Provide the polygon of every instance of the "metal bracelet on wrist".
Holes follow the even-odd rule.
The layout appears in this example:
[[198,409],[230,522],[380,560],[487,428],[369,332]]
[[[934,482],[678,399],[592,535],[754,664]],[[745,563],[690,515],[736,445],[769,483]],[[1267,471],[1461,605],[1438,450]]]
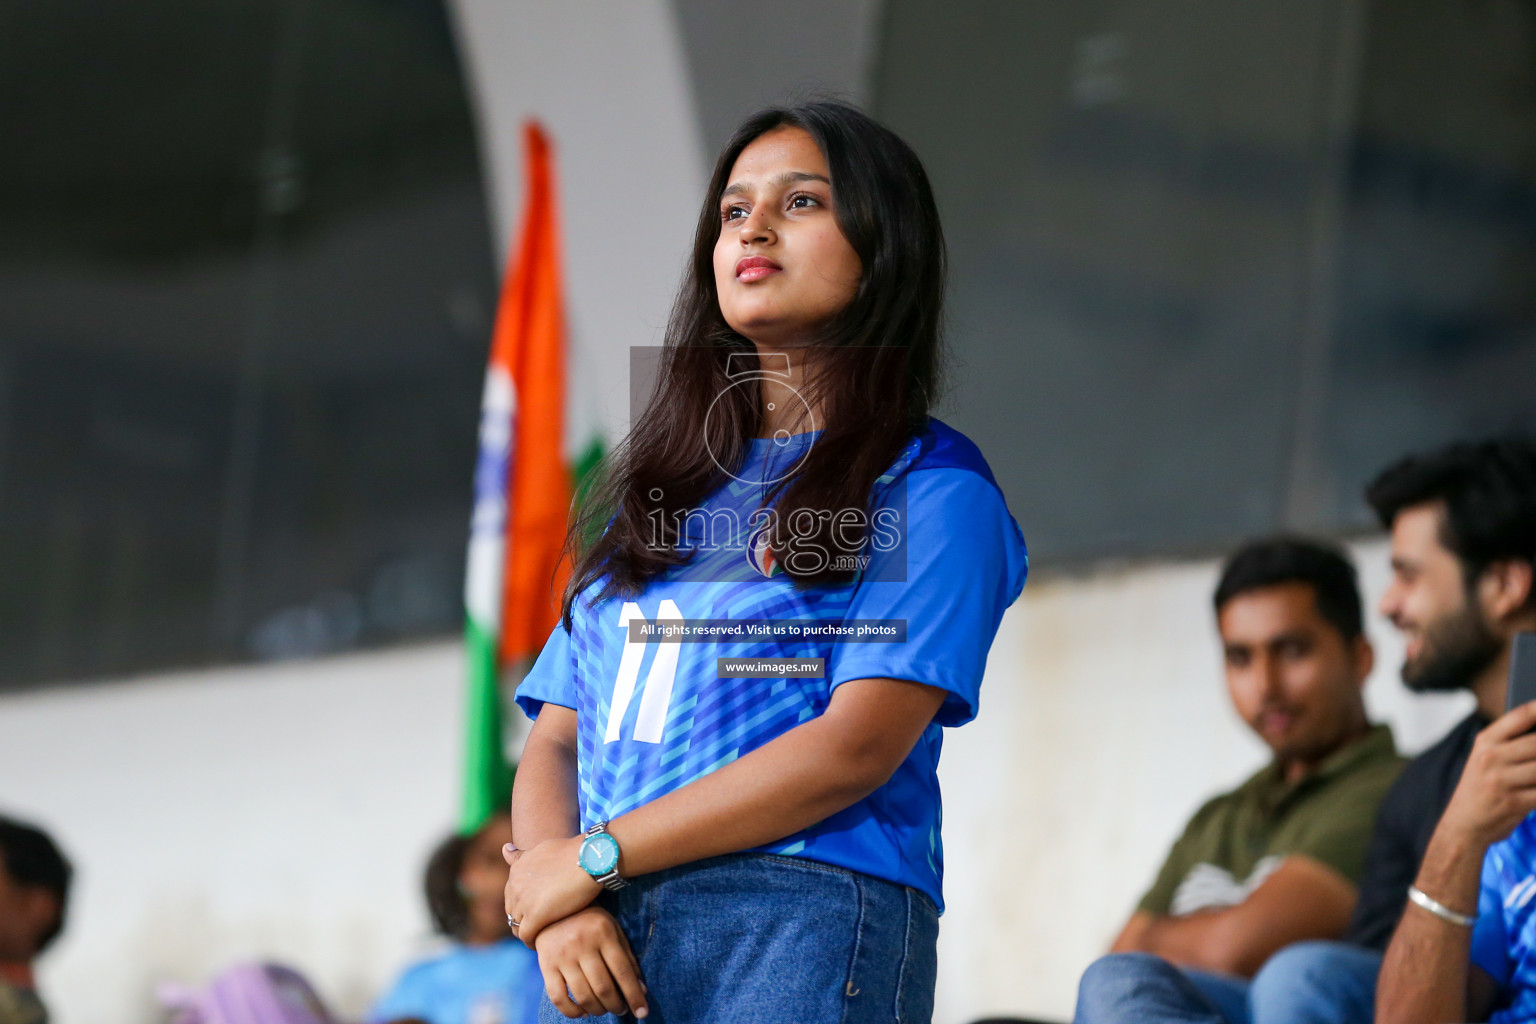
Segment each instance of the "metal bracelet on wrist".
[[1410,900],[1423,909],[1448,922],[1464,927],[1472,927],[1477,919],[1475,914],[1470,916],[1459,913],[1430,897],[1415,885],[1410,885],[1408,889],[1408,896]]

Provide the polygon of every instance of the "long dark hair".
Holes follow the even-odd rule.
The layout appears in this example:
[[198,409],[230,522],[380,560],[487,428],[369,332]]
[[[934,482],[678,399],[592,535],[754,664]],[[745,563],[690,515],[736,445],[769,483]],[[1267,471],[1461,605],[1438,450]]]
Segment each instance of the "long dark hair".
[[[690,559],[676,544],[676,519],[707,497],[728,478],[721,466],[738,466],[761,426],[761,404],[754,389],[732,386],[744,365],[757,367],[756,347],[724,321],[715,284],[712,255],[721,230],[719,206],[731,170],[742,150],[761,135],[780,127],[802,128],[814,139],[829,165],[836,223],[863,264],[855,297],[820,330],[801,394],[822,413],[821,434],[801,464],[765,494],[764,505],[779,497],[769,546],[798,588],[850,580],[852,572],[829,565],[807,569],[790,556],[792,544],[828,544],[832,523],[817,510],[869,509],[874,484],[926,422],[941,382],[942,312],[947,257],[937,209],[926,173],[916,155],[897,135],[857,109],[837,101],[813,101],[763,109],[745,120],[718,156],[700,212],[690,259],[670,315],[656,383],[645,411],[609,459],[573,519],[568,541],[574,568],[562,602],[563,624],[569,630],[574,599],[593,581],[608,577],[594,601],[617,593],[633,597],[653,577]],[[802,510],[809,510],[819,529],[785,531]],[[663,545],[654,544],[658,523],[665,532]]]

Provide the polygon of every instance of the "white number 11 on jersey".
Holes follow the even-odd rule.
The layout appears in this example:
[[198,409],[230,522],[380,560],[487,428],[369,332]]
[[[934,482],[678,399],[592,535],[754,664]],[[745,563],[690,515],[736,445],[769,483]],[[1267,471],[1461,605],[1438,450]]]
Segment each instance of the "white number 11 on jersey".
[[[680,652],[680,642],[661,641],[646,679],[633,737],[638,742],[661,743],[674,684]],[[625,632],[625,644],[612,698],[604,742],[611,743],[619,739],[622,723],[633,697],[642,660],[649,642],[633,642],[628,639],[629,622],[645,619],[637,602],[623,602],[617,625]],[[657,619],[680,619],[684,617],[673,600],[665,599],[660,604]]]

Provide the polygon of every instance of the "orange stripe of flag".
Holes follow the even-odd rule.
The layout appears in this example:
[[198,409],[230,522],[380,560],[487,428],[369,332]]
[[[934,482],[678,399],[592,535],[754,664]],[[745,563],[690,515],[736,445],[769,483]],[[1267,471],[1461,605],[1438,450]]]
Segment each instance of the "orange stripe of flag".
[[558,618],[558,602],[571,570],[561,556],[572,496],[572,481],[564,457],[565,338],[558,240],[556,195],[550,140],[536,121],[525,122],[527,204],[516,258],[510,262],[493,338],[492,359],[508,369],[515,393],[509,490],[500,663],[506,666],[537,652]]

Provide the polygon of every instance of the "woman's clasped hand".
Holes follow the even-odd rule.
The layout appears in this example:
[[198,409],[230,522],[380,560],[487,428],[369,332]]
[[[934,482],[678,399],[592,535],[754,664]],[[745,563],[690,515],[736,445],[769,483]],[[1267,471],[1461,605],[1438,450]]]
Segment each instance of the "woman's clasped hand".
[[538,951],[540,966],[552,1003],[567,1016],[631,1013],[642,1020],[648,1013],[646,990],[635,955],[611,914],[590,904],[603,889],[577,862],[582,836],[547,840],[527,851],[505,846],[502,853],[509,866],[505,905],[510,919],[519,923],[516,932],[526,945]]

